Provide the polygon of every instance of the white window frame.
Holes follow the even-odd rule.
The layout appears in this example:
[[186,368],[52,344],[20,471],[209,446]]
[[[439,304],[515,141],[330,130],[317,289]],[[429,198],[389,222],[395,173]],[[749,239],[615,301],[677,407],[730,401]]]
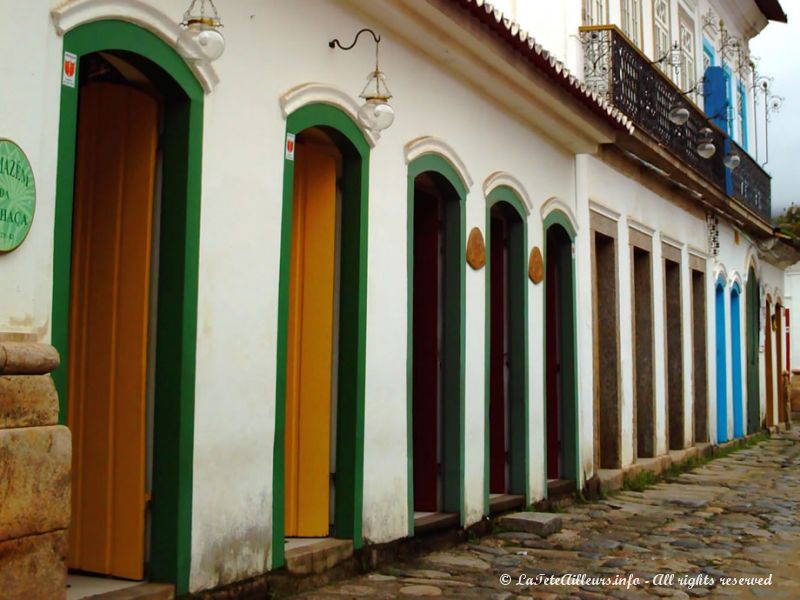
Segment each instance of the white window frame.
[[584,25],[602,25],[608,23],[608,11],[607,0],[583,0],[583,21]]
[[[693,87],[696,82],[696,54],[697,48],[694,23],[689,16],[681,12],[679,20],[679,45],[681,56],[681,63],[679,83],[680,88],[685,91]],[[688,35],[689,44],[685,44],[687,37],[683,36],[685,31]],[[696,100],[696,91],[691,94],[693,100]]]
[[[653,41],[654,47],[653,60],[660,61],[656,64],[667,75],[672,75],[672,62],[670,54],[671,44],[670,24],[671,18],[671,4],[670,0],[652,0],[653,20]],[[664,22],[658,18],[658,4],[662,4],[667,8]]]
[[642,45],[642,4],[641,0],[621,0],[621,27],[626,36],[640,49]]

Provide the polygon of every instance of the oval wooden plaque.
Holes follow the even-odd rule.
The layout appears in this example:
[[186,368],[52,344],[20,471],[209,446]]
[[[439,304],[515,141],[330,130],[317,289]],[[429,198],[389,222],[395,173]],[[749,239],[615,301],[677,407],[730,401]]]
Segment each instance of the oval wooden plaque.
[[531,250],[529,260],[528,273],[529,277],[534,284],[538,284],[543,280],[544,274],[543,258],[540,249],[534,246]]
[[467,262],[475,271],[480,269],[486,264],[485,242],[481,231],[478,227],[474,227],[470,232],[467,245],[467,252],[466,254]]

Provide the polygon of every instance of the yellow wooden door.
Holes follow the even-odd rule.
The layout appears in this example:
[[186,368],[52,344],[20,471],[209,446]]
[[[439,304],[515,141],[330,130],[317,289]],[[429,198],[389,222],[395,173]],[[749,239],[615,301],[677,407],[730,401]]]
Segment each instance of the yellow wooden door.
[[70,312],[68,424],[73,434],[73,488],[69,567],[131,579],[143,578],[145,503],[145,427],[148,309],[153,201],[158,130],[158,103],[148,94],[124,85],[97,82],[81,87],[74,204]]
[[287,352],[286,433],[285,532],[286,536],[323,537],[329,534],[331,407],[331,388],[336,217],[336,158],[330,149],[309,144],[298,144],[295,159]]

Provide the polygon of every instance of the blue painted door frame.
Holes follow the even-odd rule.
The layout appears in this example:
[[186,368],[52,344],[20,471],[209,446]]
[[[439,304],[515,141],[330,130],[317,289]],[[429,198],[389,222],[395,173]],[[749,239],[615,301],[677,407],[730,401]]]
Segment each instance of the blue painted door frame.
[[725,300],[724,285],[721,279],[717,281],[715,290],[716,332],[716,341],[717,417],[717,443],[727,442],[727,391],[726,346],[725,316],[724,312]]
[[739,438],[743,436],[743,389],[742,385],[743,381],[741,363],[741,339],[740,316],[740,288],[738,284],[734,283],[731,289],[731,333],[732,355],[732,370],[734,437]]

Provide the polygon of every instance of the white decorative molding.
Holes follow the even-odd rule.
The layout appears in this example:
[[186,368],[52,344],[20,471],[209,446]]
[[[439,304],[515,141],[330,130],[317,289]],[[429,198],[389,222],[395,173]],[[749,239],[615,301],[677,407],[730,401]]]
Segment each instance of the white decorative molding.
[[662,233],[661,232],[660,237],[661,242],[673,247],[680,251],[682,251],[684,247],[684,243]]
[[712,284],[716,288],[717,283],[721,278],[725,286],[727,285],[728,278],[727,271],[725,267],[722,263],[718,262],[714,266]]
[[293,87],[279,97],[279,101],[283,117],[285,118],[304,106],[312,104],[326,104],[336,107],[349,116],[364,135],[370,147],[375,147],[380,135],[364,128],[360,123],[357,116],[360,106],[354,98],[342,90],[331,85],[318,82],[310,82]]
[[471,189],[473,184],[473,180],[469,174],[464,163],[449,144],[437,138],[430,136],[424,136],[415,139],[409,142],[404,146],[405,160],[406,164],[410,164],[414,160],[419,157],[428,154],[436,154],[441,156],[447,160],[458,174],[467,190]]
[[747,279],[751,265],[753,266],[757,279],[761,279],[761,267],[758,248],[755,244],[751,243],[748,247],[746,254],[744,265],[745,265],[745,282]]
[[648,236],[653,237],[656,230],[628,216],[627,222],[628,226],[633,229]]
[[[171,47],[175,49],[181,28],[179,24],[180,14],[173,18],[154,7],[139,0],[70,0],[51,10],[51,17],[57,33],[61,36],[78,26],[97,21],[114,19],[131,23],[141,27],[157,36]],[[219,76],[210,64],[193,64],[186,62],[206,93],[210,93],[219,82]]]
[[545,221],[549,214],[557,210],[560,211],[566,215],[576,235],[576,237],[579,230],[578,224],[572,209],[568,204],[559,198],[554,196],[546,200],[542,205],[540,210],[542,221]]
[[739,272],[733,269],[728,275],[728,287],[732,289],[734,284],[738,284],[739,290],[740,295],[744,294],[745,290],[743,280]]
[[608,207],[590,199],[589,202],[589,206],[590,210],[607,218],[611,220],[619,222],[622,218],[622,214],[609,208]]
[[706,262],[710,257],[706,251],[689,244],[687,248],[689,255],[700,259]]
[[521,201],[525,209],[527,215],[531,214],[533,208],[531,199],[521,182],[515,177],[509,173],[501,171],[497,171],[489,175],[485,180],[483,184],[483,189],[484,197],[488,198],[491,192],[496,188],[503,186],[510,187]]

